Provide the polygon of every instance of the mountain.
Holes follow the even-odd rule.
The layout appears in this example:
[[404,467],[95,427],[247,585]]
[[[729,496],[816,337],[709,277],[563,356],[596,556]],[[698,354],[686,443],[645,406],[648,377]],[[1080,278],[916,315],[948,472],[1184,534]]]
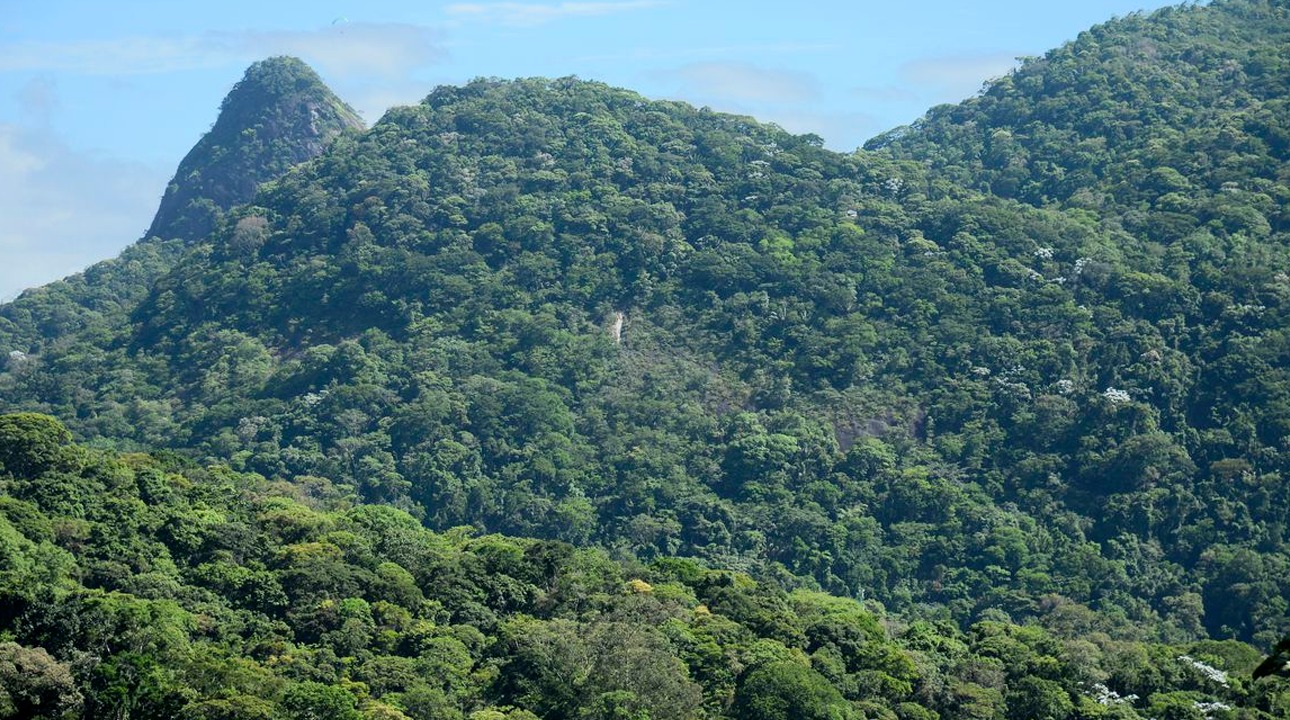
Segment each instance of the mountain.
[[[1235,1],[1165,8],[1148,16],[1137,14],[1085,31],[1073,42],[1032,60],[976,97],[957,105],[941,105],[911,127],[897,128],[870,141],[865,148],[925,163],[944,180],[1037,205],[1059,205],[1122,214],[1138,210],[1127,229],[1156,241],[1182,240],[1192,226],[1214,222],[1228,231],[1264,232],[1284,229],[1283,163],[1290,148],[1290,126],[1286,118],[1287,48],[1290,44],[1290,10],[1284,3]],[[1233,211],[1251,203],[1261,217]]]
[[[1271,643],[1289,631],[1290,395],[1286,335],[1290,269],[1280,184],[1289,176],[1275,108],[1290,94],[1276,65],[1290,21],[1282,3],[1232,0],[1115,20],[1024,66],[982,94],[844,156],[769,125],[574,79],[483,80],[434,90],[420,105],[392,110],[366,133],[340,135],[321,156],[261,186],[252,201],[229,208],[138,301],[9,363],[0,378],[0,408],[51,413],[92,444],[124,450],[166,448],[307,488],[325,481],[366,502],[398,507],[438,533],[458,527],[599,548],[625,564],[684,558],[787,588],[811,587],[880,604],[901,622],[1026,624],[1074,641],[1229,648]],[[1099,678],[1073,680],[1030,668],[1027,700],[1007,701],[1010,717],[1069,717]],[[1154,718],[1209,697],[1180,695],[1137,707]],[[1154,661],[1178,679],[1206,670],[1164,654]],[[993,639],[993,660],[1010,668],[1009,639]],[[1108,688],[1126,698],[1137,687],[1122,678]]]
[[259,184],[276,178],[294,166],[320,155],[331,141],[343,133],[363,131],[364,123],[354,110],[337,98],[308,65],[293,57],[275,57],[253,64],[222,102],[216,122],[183,159],[165,193],[147,236],[193,241],[207,236],[219,223],[219,214],[253,199]]
[[[911,162],[894,151],[840,155],[756,122],[570,79],[478,82],[437,92],[262,189],[253,204],[236,208],[155,285],[115,336],[94,336],[16,365],[4,379],[11,408],[36,408],[68,419],[77,433],[144,446],[188,448],[270,476],[317,475],[349,481],[364,498],[407,507],[436,529],[462,525],[654,554],[683,553],[733,567],[782,566],[838,592],[873,597],[903,611],[931,602],[965,622],[991,607],[1031,617],[1050,593],[1118,612],[1169,637],[1278,635],[1286,628],[1278,604],[1287,594],[1282,471],[1283,373],[1280,234],[1207,223],[1200,234],[1167,244],[1131,233],[1124,214],[1025,204],[954,183],[953,169]],[[1220,29],[1245,27],[1247,3],[1229,3],[1125,20],[1097,30],[1100,46],[1126,45],[1184,16]],[[1028,63],[1010,86],[1057,64]],[[1191,67],[1160,40],[1155,55]],[[1133,166],[1134,158],[1111,156],[1107,167]]]
[[362,131],[363,124],[354,111],[337,98],[307,65],[295,58],[275,57],[253,64],[224,100],[215,124],[182,161],[144,238],[124,251],[120,257],[98,263],[82,273],[27,292],[13,302],[0,306],[0,348],[23,355],[37,351],[49,340],[69,336],[90,326],[122,320],[182,253],[186,242],[201,239],[217,224],[222,213],[253,198],[259,184],[275,178],[297,165],[319,155],[331,141],[343,133]]

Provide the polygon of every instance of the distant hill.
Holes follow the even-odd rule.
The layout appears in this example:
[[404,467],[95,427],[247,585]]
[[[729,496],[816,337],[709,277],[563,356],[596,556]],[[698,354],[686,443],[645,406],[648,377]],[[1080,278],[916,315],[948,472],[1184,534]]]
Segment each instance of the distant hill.
[[1285,164],[1290,151],[1287,86],[1290,70],[1290,8],[1280,1],[1221,0],[1202,6],[1193,4],[1135,15],[1092,28],[1067,45],[1030,60],[972,100],[936,108],[912,126],[892,130],[868,142],[865,148],[927,164],[940,179],[1039,206],[1055,204],[1119,216],[1129,232],[1158,243],[1182,242],[1190,231],[1210,225],[1221,231],[1263,234],[1287,229]]
[[1289,23],[1282,3],[1233,0],[1117,20],[1026,66],[980,96],[845,156],[769,125],[574,79],[485,80],[435,90],[419,105],[393,110],[366,133],[342,134],[324,152],[221,214],[141,300],[10,361],[0,379],[0,406],[52,413],[89,441],[122,449],[169,447],[273,478],[326,477],[366,500],[401,507],[438,531],[458,526],[601,547],[620,558],[682,557],[879,602],[903,617],[970,624],[1002,617],[1061,625],[1070,633],[1180,642],[1222,637],[1269,643],[1290,629],[1284,610],[1290,594],[1290,383],[1286,336],[1290,278],[1282,204],[1285,158],[1276,136],[1286,77],[1274,70]]

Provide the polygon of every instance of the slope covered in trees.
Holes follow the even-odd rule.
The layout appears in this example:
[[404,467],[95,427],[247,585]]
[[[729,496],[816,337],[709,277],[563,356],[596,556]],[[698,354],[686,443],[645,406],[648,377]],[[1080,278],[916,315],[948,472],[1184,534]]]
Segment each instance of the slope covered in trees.
[[1226,0],[1205,6],[1187,5],[1129,17],[1092,28],[1067,45],[1027,61],[1016,72],[991,84],[981,95],[957,105],[939,106],[911,127],[898,128],[868,142],[867,148],[928,163],[945,180],[1038,205],[1057,204],[1125,215],[1127,232],[1158,242],[1182,240],[1198,227],[1259,234],[1283,228],[1284,159],[1290,147],[1286,113],[1290,8],[1274,0]]
[[[1173,644],[1232,637],[1269,646],[1288,631],[1290,404],[1285,335],[1290,284],[1280,197],[1286,157],[1271,128],[1285,113],[1258,114],[1288,97],[1285,73],[1257,71],[1284,53],[1284,3],[1234,0],[1115,21],[1026,66],[969,103],[935,110],[920,124],[848,156],[767,125],[577,80],[480,81],[441,89],[261,189],[252,204],[235,207],[127,312],[10,361],[0,379],[0,405],[58,415],[80,436],[123,449],[170,447],[272,478],[323,477],[363,501],[398,506],[437,532],[459,526],[602,549],[623,564],[681,556],[791,587],[801,583],[881,603],[907,621],[1036,622],[1065,634]],[[1082,160],[1060,154],[1083,146],[1096,156]]]
[[1066,640],[1052,630],[989,618],[963,631],[947,623],[897,621],[859,603],[665,557],[644,565],[558,542],[428,531],[413,516],[385,505],[360,504],[348,490],[316,476],[275,482],[217,467],[203,468],[168,455],[118,455],[77,447],[53,418],[21,413],[0,417],[0,665],[0,718],[116,717],[524,720],[528,718],[870,718],[883,720],[1191,717],[1200,703],[1215,717],[1272,718],[1290,710],[1290,693],[1275,694],[1276,684],[1248,679],[1260,654],[1240,642],[1140,643],[1097,633]]
[[[991,281],[934,251],[972,211],[990,222],[990,269],[1040,242],[1061,247],[1098,237],[1074,220],[980,197],[933,205],[914,189],[925,182],[913,170],[869,156],[840,156],[774,128],[583,82],[535,80],[440,89],[421,106],[395,111],[368,133],[277,182],[157,284],[127,330],[108,344],[76,343],[12,367],[10,397],[29,396],[88,435],[133,439],[143,446],[194,446],[266,475],[311,474],[346,480],[367,500],[406,506],[438,529],[460,525],[616,547],[624,554],[682,553],[729,565],[783,566],[839,592],[876,597],[903,609],[931,599],[965,622],[987,606],[1030,615],[1049,592],[1100,603],[1127,582],[1122,566],[1088,561],[1101,555],[1073,510],[1062,531],[991,495],[985,476],[946,452],[967,391],[983,391],[977,403],[1017,402],[1018,390],[972,368],[1011,372],[1023,346],[1043,358],[1044,388],[1079,367],[1053,329],[1091,327],[1070,295],[1044,291],[1005,345],[980,336],[997,295],[1035,291],[1018,278]],[[1076,397],[1108,416],[1119,412],[1084,381]],[[628,317],[619,344],[605,327],[617,311]],[[248,238],[238,230],[245,218],[261,218],[264,231]],[[1180,608],[1196,609],[1180,586],[1164,590]],[[1155,610],[1142,601],[1124,611],[1146,621]],[[995,448],[981,445],[973,462],[981,465]],[[1056,498],[1029,500],[1047,513]]]

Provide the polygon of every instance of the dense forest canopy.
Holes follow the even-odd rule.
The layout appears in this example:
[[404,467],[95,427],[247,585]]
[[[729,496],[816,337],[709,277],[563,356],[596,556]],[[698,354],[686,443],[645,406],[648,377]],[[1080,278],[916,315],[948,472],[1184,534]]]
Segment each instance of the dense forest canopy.
[[590,719],[703,717],[920,720],[939,718],[1191,718],[1200,706],[1212,717],[1285,717],[1290,695],[1249,676],[1261,656],[1242,642],[1208,640],[1166,645],[1088,629],[1100,621],[1090,610],[1064,602],[1040,624],[1015,625],[999,613],[961,629],[952,622],[899,619],[860,602],[705,567],[691,559],[613,560],[607,552],[554,541],[475,534],[464,528],[436,534],[404,510],[360,501],[350,490],[317,476],[284,483],[219,467],[202,468],[175,455],[116,454],[73,445],[67,430],[47,415],[0,415],[0,619],[0,717],[113,717],[304,720],[314,718],[525,720],[537,717]]
[[[1290,631],[1290,328],[1288,5],[1267,0],[1230,0],[1114,20],[1023,66],[976,96],[843,155],[770,125],[576,79],[477,80],[392,111],[367,132],[339,131],[316,159],[255,151],[243,102],[228,102],[212,133],[271,178],[252,198],[209,214],[209,234],[152,237],[102,269],[0,307],[0,407],[29,449],[1,451],[15,573],[48,567],[48,577],[14,575],[7,613],[13,667],[39,667],[77,691],[79,713],[147,689],[156,716],[305,717],[294,692],[364,713],[649,717],[706,715],[934,718],[1273,717],[1288,710],[1281,679],[1246,682],[1260,655]],[[213,652],[257,679],[237,696],[185,695],[177,678],[98,677],[117,650],[92,649],[52,619],[104,600],[173,610],[181,656]],[[252,68],[271,88],[300,87],[313,104],[345,110],[297,60],[273,59]],[[460,641],[470,680],[409,689],[442,661],[419,661],[431,637]],[[239,548],[168,539],[165,516],[229,527]],[[475,606],[442,594],[443,563],[472,567],[460,590]],[[383,686],[361,668],[376,659],[412,679]],[[363,533],[377,518],[407,534],[395,547]],[[660,683],[644,689],[600,666],[639,667]],[[120,506],[136,514],[110,537],[92,528]],[[173,665],[155,643],[128,661]],[[194,628],[207,603],[219,621],[206,637]],[[381,603],[408,616],[386,627]],[[23,595],[37,585],[67,602]],[[847,627],[811,630],[834,614]],[[350,624],[368,634],[331,640]]]

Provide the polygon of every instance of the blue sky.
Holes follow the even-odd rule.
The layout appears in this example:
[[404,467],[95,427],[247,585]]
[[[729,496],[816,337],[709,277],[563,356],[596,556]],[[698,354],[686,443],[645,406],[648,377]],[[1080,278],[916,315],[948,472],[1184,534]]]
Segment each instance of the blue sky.
[[938,0],[775,3],[752,0],[623,0],[480,2],[197,0],[183,3],[172,0],[5,0],[0,20],[0,219],[0,298],[71,273],[116,253],[143,233],[179,160],[213,123],[220,101],[251,61],[287,53],[309,61],[335,91],[373,124],[390,105],[416,102],[438,84],[457,84],[479,76],[578,76],[634,89],[652,98],[680,99],[777,123],[792,131],[817,133],[832,148],[849,151],[883,130],[917,119],[929,106],[970,97],[986,80],[1006,73],[1018,56],[1037,55],[1112,17],[1172,4],[1158,0],[1084,0],[1078,3],[1038,3],[1031,0]]

